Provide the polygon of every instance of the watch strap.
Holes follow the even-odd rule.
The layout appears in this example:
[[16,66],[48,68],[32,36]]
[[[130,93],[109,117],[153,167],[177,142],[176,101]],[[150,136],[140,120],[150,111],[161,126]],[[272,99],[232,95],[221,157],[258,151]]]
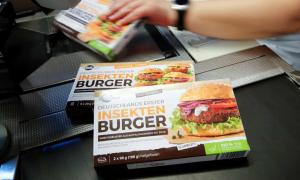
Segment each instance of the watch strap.
[[184,10],[177,10],[178,17],[177,24],[176,25],[178,30],[184,30],[185,28],[184,23],[184,19],[186,11]]

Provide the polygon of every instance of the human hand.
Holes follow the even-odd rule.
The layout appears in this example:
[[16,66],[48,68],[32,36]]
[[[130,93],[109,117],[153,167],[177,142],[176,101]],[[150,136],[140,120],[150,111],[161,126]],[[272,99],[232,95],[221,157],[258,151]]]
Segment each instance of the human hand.
[[171,26],[176,24],[177,19],[177,15],[176,11],[171,8],[171,4],[169,0],[115,0],[110,7],[110,9],[104,16],[112,21],[117,21],[121,25],[125,25],[139,19],[145,19],[148,23],[160,25],[165,26]]

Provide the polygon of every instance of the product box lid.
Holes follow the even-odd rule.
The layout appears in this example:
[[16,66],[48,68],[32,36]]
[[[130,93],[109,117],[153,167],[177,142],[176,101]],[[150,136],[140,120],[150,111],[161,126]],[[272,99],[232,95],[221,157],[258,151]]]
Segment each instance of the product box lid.
[[175,84],[163,85],[125,89],[101,91],[96,91],[96,95],[94,109],[94,143],[93,148],[94,162],[95,166],[138,163],[183,158],[200,156],[219,155],[224,153],[237,152],[248,152],[250,149],[246,137],[237,104],[230,82],[230,80],[221,80],[203,81]]
[[81,64],[81,65],[76,76],[76,78],[69,96],[68,101],[94,101],[94,90],[108,89],[125,88],[141,86],[147,86],[165,84],[176,83],[189,82],[195,80],[195,76],[194,72],[193,61],[185,60],[180,61],[174,61],[152,62],[141,62],[119,63],[99,63]]
[[76,6],[67,10],[62,11],[55,17],[54,24],[66,34],[70,38],[94,51],[99,54],[105,57],[109,60],[113,60],[115,57],[121,50],[129,41],[137,31],[138,26],[140,26],[140,21],[137,21],[128,25],[122,26],[105,18],[103,14],[107,12],[112,1],[113,0],[81,0]]

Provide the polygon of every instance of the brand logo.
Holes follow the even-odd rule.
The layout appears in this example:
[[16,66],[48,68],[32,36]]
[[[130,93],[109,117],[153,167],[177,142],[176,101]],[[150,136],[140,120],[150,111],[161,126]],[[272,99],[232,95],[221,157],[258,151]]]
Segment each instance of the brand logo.
[[106,163],[107,161],[106,157],[98,157],[97,160],[98,163]]
[[85,68],[85,70],[91,70],[95,67],[92,65],[87,65]]

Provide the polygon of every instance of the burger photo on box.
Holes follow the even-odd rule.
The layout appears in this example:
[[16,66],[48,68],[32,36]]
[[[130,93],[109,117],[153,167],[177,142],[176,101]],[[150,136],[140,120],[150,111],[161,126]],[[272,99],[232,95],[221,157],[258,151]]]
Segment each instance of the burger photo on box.
[[165,74],[162,79],[162,84],[167,84],[180,83],[192,81],[192,76],[189,75],[181,72],[170,72],[166,74]]
[[86,32],[78,33],[77,38],[86,43],[93,40],[100,40],[105,43],[108,44],[117,39],[121,36],[123,31],[124,31],[129,27],[127,26],[120,26],[115,23],[108,20],[105,17],[101,16],[100,17],[93,21],[88,23],[86,26]]
[[173,63],[169,65],[168,66],[165,70],[165,74],[162,79],[162,84],[180,83],[186,82],[193,81],[193,74],[194,74],[191,68],[191,65],[187,63]]
[[167,69],[163,70],[159,68],[147,68],[138,72],[137,76],[135,78],[136,82],[135,86],[147,86],[165,84],[181,83],[193,81],[194,79],[194,74],[190,64],[186,63],[173,63],[169,65],[168,64]]
[[186,136],[209,137],[214,137],[234,134],[244,132],[244,130],[240,116],[236,100],[234,96],[232,88],[229,84],[217,83],[206,83],[199,85],[190,87],[186,91],[180,98],[181,102],[177,105],[178,107],[173,113],[170,119],[172,123],[172,131],[176,133],[180,138]]
[[135,78],[136,82],[135,86],[148,86],[160,84],[162,83],[160,81],[164,74],[164,71],[158,68],[146,68],[146,69],[139,71],[136,77]]
[[191,68],[190,64],[186,63],[173,63],[169,65],[168,64],[168,68],[167,66],[166,72],[179,72],[187,74],[192,74],[191,70],[189,69]]

